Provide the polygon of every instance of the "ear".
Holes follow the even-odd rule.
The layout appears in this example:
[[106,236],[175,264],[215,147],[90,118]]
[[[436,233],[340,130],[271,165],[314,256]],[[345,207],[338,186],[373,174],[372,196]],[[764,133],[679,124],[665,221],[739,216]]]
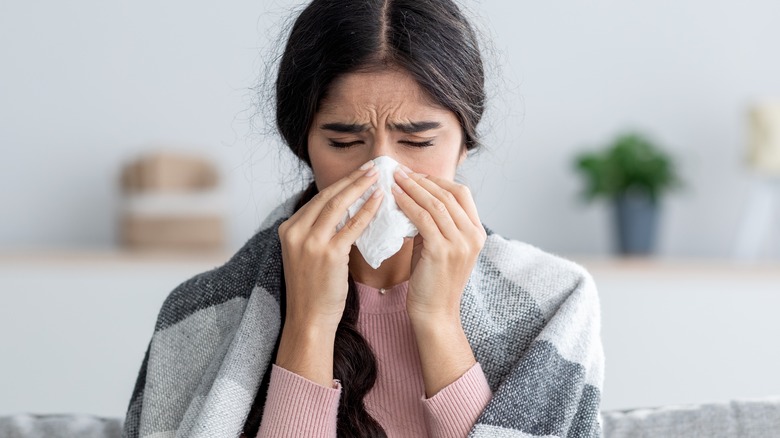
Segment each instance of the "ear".
[[468,153],[468,151],[465,145],[466,144],[462,145],[461,152],[459,158],[458,157],[457,167],[461,167],[460,166],[467,157]]

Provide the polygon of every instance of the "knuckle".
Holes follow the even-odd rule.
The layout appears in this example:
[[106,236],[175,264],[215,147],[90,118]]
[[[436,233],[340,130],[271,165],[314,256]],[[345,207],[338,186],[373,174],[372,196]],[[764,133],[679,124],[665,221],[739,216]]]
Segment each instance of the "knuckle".
[[334,213],[339,210],[342,203],[341,196],[335,196],[325,203],[321,214],[330,214]]
[[349,220],[346,225],[349,231],[359,231],[364,227],[365,223],[364,215],[358,214]]
[[284,238],[288,232],[290,226],[289,224],[289,220],[288,220],[281,223],[278,228],[278,234],[280,238]]
[[448,203],[457,203],[457,200],[454,194],[448,191],[444,191],[445,202]]
[[416,216],[419,222],[423,224],[428,224],[432,222],[433,221],[432,217],[427,211],[423,210],[419,210],[419,211],[415,213]]
[[470,233],[470,241],[477,245],[481,247],[484,243],[486,239],[487,235],[483,227],[479,226],[480,227],[475,227],[475,231],[472,233]]
[[332,192],[332,187],[328,187],[315,194],[310,203],[315,203],[320,202],[324,199]]
[[279,225],[278,233],[281,241],[290,244],[297,244],[299,235],[300,234],[293,225],[287,222],[285,222]]
[[467,185],[461,184],[457,184],[454,190],[455,191],[461,196],[466,197],[471,197],[471,192]]
[[443,213],[447,211],[447,208],[445,204],[441,201],[437,199],[433,199],[432,205],[433,209],[439,212]]
[[471,252],[475,253],[479,253],[482,249],[484,245],[484,240],[481,239],[477,241],[472,245],[473,251]]

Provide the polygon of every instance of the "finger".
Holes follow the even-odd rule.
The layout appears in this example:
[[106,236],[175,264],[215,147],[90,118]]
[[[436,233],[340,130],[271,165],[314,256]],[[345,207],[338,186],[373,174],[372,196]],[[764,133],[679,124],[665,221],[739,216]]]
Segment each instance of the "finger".
[[332,184],[321,191],[311,200],[302,207],[293,217],[298,222],[307,227],[311,227],[317,220],[321,214],[324,207],[335,196],[351,185],[357,185],[361,195],[378,178],[378,174],[375,168],[373,161],[369,161],[362,166],[345,177]]
[[338,245],[342,245],[351,246],[359,237],[370,223],[378,210],[384,195],[384,190],[376,189],[366,202],[353,217],[349,219],[339,232],[333,237],[333,242]]
[[378,177],[378,173],[369,171],[365,176],[358,179],[345,187],[338,193],[334,195],[323,204],[319,215],[312,226],[312,232],[323,233],[330,239],[333,235],[337,226],[344,218],[347,213],[349,207],[353,205],[361,196],[370,195],[371,185],[377,181]]
[[423,177],[415,180],[419,184],[438,199],[445,204],[449,213],[458,229],[462,231],[473,228],[474,224],[453,193],[443,188],[436,182],[428,178]]
[[445,238],[442,233],[431,214],[426,209],[421,206],[404,191],[398,184],[393,184],[392,191],[395,199],[398,206],[401,210],[415,226],[426,241],[434,241]]
[[[441,234],[450,240],[460,234],[445,204],[419,184],[416,180],[423,177],[418,174],[412,174],[411,177],[405,172],[399,169],[394,174],[395,180],[402,190],[420,207],[427,211],[439,229]],[[422,213],[416,213],[423,216]]]
[[469,188],[465,185],[434,176],[428,176],[427,178],[434,182],[452,194],[466,213],[473,224],[482,228],[482,224],[473,197]]

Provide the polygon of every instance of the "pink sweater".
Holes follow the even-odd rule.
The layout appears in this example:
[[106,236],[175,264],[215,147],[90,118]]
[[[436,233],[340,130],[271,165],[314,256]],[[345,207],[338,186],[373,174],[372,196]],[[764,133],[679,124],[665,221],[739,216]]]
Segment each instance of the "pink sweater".
[[[400,284],[382,294],[378,289],[357,283],[360,302],[358,329],[372,347],[377,358],[378,376],[376,383],[365,398],[366,409],[387,432],[388,437],[465,437],[492,396],[491,391],[480,365],[476,364],[462,376],[430,398],[426,398],[420,360],[414,335],[406,309],[407,282]],[[336,379],[332,388],[327,388],[273,364],[267,398],[258,437],[336,437],[336,423],[341,384]]]

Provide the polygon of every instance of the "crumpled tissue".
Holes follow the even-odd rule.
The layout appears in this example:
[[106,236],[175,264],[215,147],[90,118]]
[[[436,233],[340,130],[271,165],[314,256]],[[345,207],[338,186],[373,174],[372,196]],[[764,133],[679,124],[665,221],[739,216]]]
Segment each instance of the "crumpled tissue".
[[349,219],[353,217],[369,198],[375,190],[382,190],[384,195],[378,210],[367,227],[359,237],[355,244],[366,261],[373,269],[377,269],[383,261],[395,254],[401,249],[404,238],[413,237],[418,234],[418,231],[405,214],[398,207],[391,190],[395,182],[393,174],[400,164],[388,156],[380,156],[373,160],[379,175],[377,182],[350,207],[344,217],[338,225],[337,230],[341,229]]

